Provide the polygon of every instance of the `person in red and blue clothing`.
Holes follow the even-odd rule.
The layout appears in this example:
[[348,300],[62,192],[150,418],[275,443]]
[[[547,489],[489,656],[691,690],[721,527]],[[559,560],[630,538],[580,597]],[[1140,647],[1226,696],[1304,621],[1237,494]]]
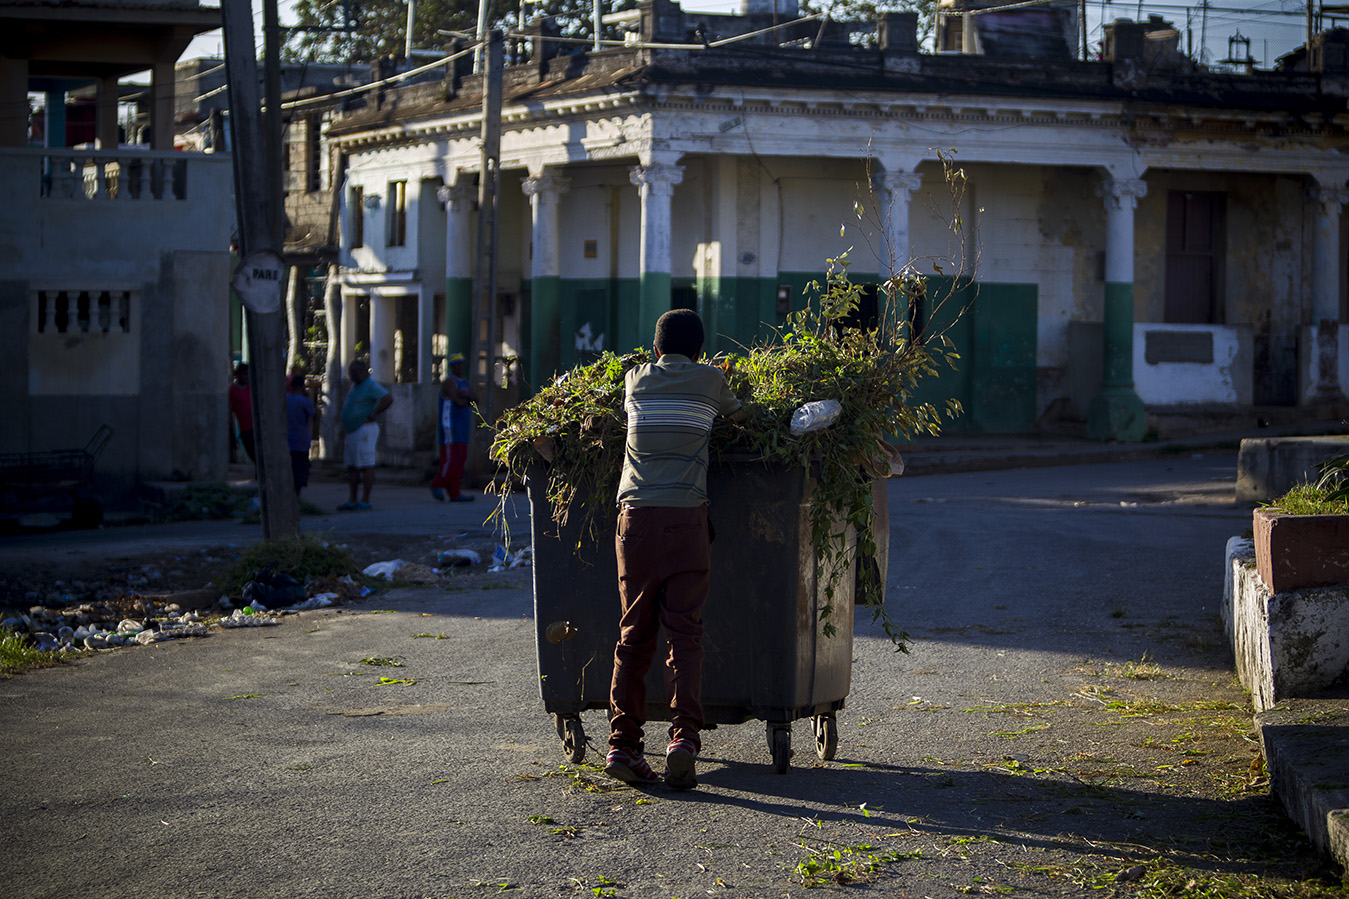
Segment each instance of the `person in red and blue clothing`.
[[655,654],[659,627],[664,626],[670,650],[665,662],[667,694],[672,712],[664,782],[677,790],[696,787],[696,758],[701,748],[702,610],[710,590],[710,551],[706,483],[709,433],[717,416],[737,416],[741,407],[719,368],[698,362],[704,342],[703,322],[691,309],[667,311],[657,322],[654,340],[655,362],[638,365],[627,373],[625,383],[627,432],[623,467],[617,497],[619,507],[616,548],[621,614],[610,695],[611,732],[605,771],[610,777],[639,785],[658,781],[643,752],[646,699],[645,679]]
[[430,494],[438,501],[446,500],[446,491],[450,502],[469,502],[475,500],[472,495],[461,492],[461,484],[472,428],[473,405],[478,401],[468,381],[464,378],[465,358],[462,353],[453,353],[447,359],[449,372],[441,383],[437,432],[439,449],[439,467],[430,485]]

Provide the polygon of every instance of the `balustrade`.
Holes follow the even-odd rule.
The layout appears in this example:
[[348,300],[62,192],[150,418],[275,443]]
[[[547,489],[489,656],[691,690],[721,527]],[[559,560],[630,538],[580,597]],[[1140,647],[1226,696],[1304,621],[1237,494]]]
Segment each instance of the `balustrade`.
[[178,154],[150,154],[143,151],[103,151],[55,150],[43,154],[41,164],[41,197],[52,198],[123,201],[182,200],[187,197],[187,159]]

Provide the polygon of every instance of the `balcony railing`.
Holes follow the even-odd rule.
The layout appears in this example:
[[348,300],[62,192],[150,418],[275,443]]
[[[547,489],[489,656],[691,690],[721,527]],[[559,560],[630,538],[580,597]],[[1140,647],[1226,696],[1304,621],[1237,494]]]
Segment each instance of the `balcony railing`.
[[41,154],[40,195],[45,198],[76,199],[99,201],[163,201],[187,199],[187,159],[180,153],[131,150],[106,150],[50,149]]

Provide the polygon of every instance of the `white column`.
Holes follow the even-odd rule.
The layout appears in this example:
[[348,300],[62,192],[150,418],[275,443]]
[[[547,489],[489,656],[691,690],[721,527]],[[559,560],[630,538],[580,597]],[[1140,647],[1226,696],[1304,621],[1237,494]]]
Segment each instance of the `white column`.
[[396,381],[395,358],[395,342],[394,338],[397,322],[396,308],[397,298],[372,294],[369,299],[370,309],[370,375],[383,385],[388,386]]
[[356,357],[355,347],[356,341],[358,306],[360,295],[344,290],[341,294],[341,338],[340,363],[342,370],[341,378],[346,379],[348,366]]
[[1342,278],[1343,256],[1341,249],[1341,222],[1344,206],[1349,200],[1349,190],[1342,186],[1318,185],[1315,189],[1315,228],[1311,293],[1311,314],[1314,323],[1327,319],[1340,319],[1340,287]]
[[471,278],[473,274],[471,247],[471,205],[475,192],[469,184],[456,182],[453,186],[448,185],[440,187],[436,195],[446,212],[445,254],[446,278]]
[[530,313],[529,329],[528,376],[535,379],[562,368],[562,329],[560,277],[559,218],[559,196],[568,189],[568,180],[544,170],[523,180],[521,189],[529,199],[531,208]]
[[1106,211],[1106,250],[1105,279],[1107,283],[1132,284],[1134,279],[1134,238],[1135,212],[1138,201],[1147,194],[1147,183],[1140,179],[1110,178],[1098,185],[1097,194],[1105,199]]
[[630,168],[630,181],[638,187],[641,204],[641,237],[639,258],[640,280],[640,301],[637,319],[638,339],[645,342],[651,339],[658,317],[670,309],[671,241],[671,213],[673,188],[682,181],[683,167],[669,164],[652,164]]
[[674,186],[682,182],[683,166],[654,164],[631,167],[630,182],[638,186],[641,203],[641,219],[642,235],[640,249],[639,265],[641,273],[670,273],[671,235],[671,200]]
[[1310,292],[1311,296],[1310,321],[1303,334],[1304,354],[1304,401],[1333,400],[1341,397],[1340,374],[1340,335],[1341,285],[1343,281],[1344,260],[1341,223],[1344,207],[1349,200],[1349,192],[1343,185],[1343,177],[1323,176],[1314,188],[1315,218]]
[[545,171],[537,176],[532,175],[522,180],[522,191],[529,198],[532,216],[532,258],[530,268],[531,278],[560,275],[559,234],[559,196],[568,190],[569,180]]
[[1097,194],[1106,200],[1106,253],[1103,322],[1103,374],[1101,391],[1094,400],[1088,414],[1088,433],[1093,439],[1138,442],[1146,432],[1146,414],[1142,402],[1136,394],[1132,377],[1133,353],[1134,297],[1133,291],[1135,209],[1139,198],[1146,196],[1147,184],[1143,180],[1108,177],[1098,185]]
[[883,172],[874,176],[877,190],[880,195],[881,210],[887,259],[882,259],[883,263],[888,263],[890,271],[880,273],[893,275],[903,270],[912,259],[909,216],[911,195],[921,187],[922,177],[919,173]]

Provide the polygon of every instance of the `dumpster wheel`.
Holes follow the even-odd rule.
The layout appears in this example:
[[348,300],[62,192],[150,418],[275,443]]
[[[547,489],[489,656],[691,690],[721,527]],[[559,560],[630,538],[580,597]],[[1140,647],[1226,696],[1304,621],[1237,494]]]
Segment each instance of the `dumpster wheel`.
[[812,729],[815,737],[816,751],[819,758],[824,761],[834,760],[837,751],[839,739],[836,718],[834,714],[826,714],[812,717]]
[[790,761],[792,756],[791,743],[792,738],[790,725],[777,724],[770,722],[767,726],[767,736],[775,773],[784,774],[790,769]]
[[557,733],[563,744],[564,751],[570,762],[578,764],[584,760],[586,752],[587,740],[582,722],[579,715],[572,715],[554,714],[555,726]]

